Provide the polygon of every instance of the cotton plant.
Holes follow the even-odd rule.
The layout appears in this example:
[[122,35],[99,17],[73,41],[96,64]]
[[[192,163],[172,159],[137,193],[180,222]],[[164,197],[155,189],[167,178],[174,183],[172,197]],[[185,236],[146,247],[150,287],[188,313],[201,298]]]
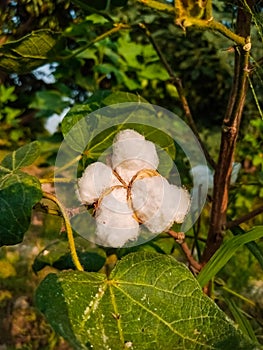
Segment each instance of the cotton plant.
[[[199,187],[203,185],[202,184],[206,183],[208,188],[208,192],[211,196],[212,195],[214,183],[213,184],[214,178],[214,171],[211,170],[208,166],[199,164],[191,169],[190,173],[195,180],[196,181],[195,186],[198,191]],[[230,182],[230,185],[234,185],[236,182],[238,175],[239,172],[241,168],[241,163],[235,162],[233,162],[232,167]]]
[[112,145],[111,166],[98,161],[88,166],[79,180],[77,193],[80,200],[83,204],[94,206],[94,215],[96,222],[96,242],[101,245],[115,247],[121,247],[129,242],[137,240],[143,224],[153,235],[167,230],[175,223],[182,223],[190,207],[190,196],[187,190],[182,187],[171,184],[156,170],[159,164],[159,158],[154,144],[134,130],[126,129],[116,135]]

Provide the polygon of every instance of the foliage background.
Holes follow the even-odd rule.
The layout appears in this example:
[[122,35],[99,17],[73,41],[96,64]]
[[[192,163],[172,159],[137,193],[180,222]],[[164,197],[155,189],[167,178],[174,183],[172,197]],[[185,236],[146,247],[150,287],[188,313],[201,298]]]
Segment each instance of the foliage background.
[[[176,91],[151,42],[139,24],[144,23],[175,73],[182,79],[185,90],[198,130],[215,162],[218,155],[222,120],[225,112],[233,75],[234,54],[229,40],[217,34],[191,27],[185,32],[179,27],[175,26],[173,17],[169,14],[157,12],[134,1],[112,1],[109,8],[101,1],[97,3],[96,9],[86,6],[80,1],[61,1],[22,0],[22,1],[0,1],[0,45],[17,40],[38,29],[49,29],[57,33],[58,40],[52,57],[42,62],[47,64],[44,70],[35,70],[31,67],[23,67],[18,73],[8,71],[0,59],[0,157],[30,141],[39,140],[41,144],[41,158],[28,171],[40,177],[48,173],[54,164],[56,152],[62,139],[60,127],[52,135],[44,127],[54,114],[60,115],[76,103],[82,103],[93,96],[95,106],[99,106],[98,95],[116,91],[132,92],[140,95],[151,103],[165,107],[183,118],[184,114]],[[32,306],[32,294],[36,284],[43,276],[41,271],[37,277],[30,269],[35,257],[47,243],[60,238],[60,219],[53,215],[35,213],[31,227],[20,247],[5,247],[0,250],[1,282],[0,300],[2,324],[0,331],[4,336],[1,342],[11,347],[27,346],[33,349],[43,346],[66,348],[66,344],[56,336]],[[262,205],[263,164],[262,141],[263,132],[262,113],[262,66],[256,64],[251,80],[252,89],[248,92],[235,158],[242,166],[237,183],[231,188],[228,214],[233,220]],[[221,271],[214,285],[213,297],[231,318],[235,318],[235,306],[231,305],[230,295],[236,294],[235,303],[250,322],[259,341],[262,342],[263,306],[262,285],[262,271],[257,261],[244,246]],[[262,1],[258,1],[253,14],[252,40],[253,44],[252,58],[262,63]],[[215,0],[213,4],[215,17],[230,28],[234,28],[237,9],[236,2]],[[210,206],[209,202],[203,214],[200,231],[201,239],[205,240]],[[263,223],[263,215],[261,214],[241,225],[244,230]],[[130,26],[112,33],[112,19]],[[172,252],[179,259],[184,259],[176,246]],[[193,239],[194,232],[190,232],[189,244],[194,246]],[[180,158],[176,162],[180,168]]]

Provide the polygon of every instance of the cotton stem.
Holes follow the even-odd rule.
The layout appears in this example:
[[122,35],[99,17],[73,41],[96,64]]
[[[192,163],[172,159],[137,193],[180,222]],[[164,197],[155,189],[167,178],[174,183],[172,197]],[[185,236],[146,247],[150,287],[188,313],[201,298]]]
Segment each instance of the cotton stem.
[[43,196],[43,197],[52,201],[57,205],[61,213],[64,220],[65,225],[70,249],[72,260],[75,266],[78,271],[84,271],[84,270],[78,258],[77,254],[74,240],[73,233],[68,216],[66,210],[62,204],[56,197],[55,195],[45,192],[44,191]]

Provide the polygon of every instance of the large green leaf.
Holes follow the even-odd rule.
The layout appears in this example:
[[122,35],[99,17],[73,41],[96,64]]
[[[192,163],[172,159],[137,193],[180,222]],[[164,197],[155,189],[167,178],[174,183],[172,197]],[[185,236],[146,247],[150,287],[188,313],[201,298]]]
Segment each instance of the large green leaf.
[[0,172],[5,172],[14,171],[21,168],[32,164],[38,157],[40,153],[40,145],[38,141],[34,141],[21,147],[17,150],[9,154],[3,159],[1,164],[0,167]]
[[20,171],[16,171],[14,172],[8,173],[0,178],[0,246],[5,245],[13,245],[21,242],[24,234],[27,230],[29,226],[31,218],[31,212],[33,205],[41,199],[42,193],[40,184],[37,178],[29,175]]
[[0,46],[0,68],[5,71],[9,73],[16,73],[20,74],[27,73],[33,70],[58,56],[59,49],[58,44],[60,44],[59,39],[61,40],[61,34],[52,32],[52,31],[45,29],[34,31],[18,40],[8,42]]
[[19,170],[21,168],[30,165],[38,158],[40,151],[40,146],[38,142],[34,141],[9,154],[5,157],[0,165],[0,246],[16,244],[22,241],[24,233],[26,232],[30,224],[32,207],[41,199],[42,195],[41,185],[36,177],[27,174]]
[[66,272],[48,275],[38,288],[36,295],[36,303],[56,331],[68,340],[75,349],[113,350],[130,349],[148,350],[157,349],[173,350],[188,349],[222,349],[226,350],[241,349],[247,350],[255,348],[227,319],[224,313],[208,297],[204,295],[198,283],[186,267],[169,256],[153,253],[133,253],[128,255],[120,261],[107,280],[103,274],[80,272]]
[[229,239],[220,247],[210,260],[204,267],[201,271],[197,278],[201,286],[204,287],[221,269],[230,259],[234,254],[238,248],[249,243],[250,242],[254,241],[263,237],[263,226],[257,226],[246,233],[241,235],[236,236]]

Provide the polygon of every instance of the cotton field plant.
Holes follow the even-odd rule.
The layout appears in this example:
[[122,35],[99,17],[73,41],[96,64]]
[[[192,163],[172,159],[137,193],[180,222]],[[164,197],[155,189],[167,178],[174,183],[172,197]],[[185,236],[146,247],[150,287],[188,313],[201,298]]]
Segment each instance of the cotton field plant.
[[[259,1],[236,0],[233,4],[220,1],[174,1],[137,0],[99,1],[84,0],[45,2],[36,0],[24,2],[0,2],[0,17],[4,22],[0,39],[0,91],[1,119],[4,123],[0,136],[10,134],[12,142],[0,140],[0,144],[13,150],[16,142],[20,147],[8,154],[1,152],[0,177],[0,314],[6,310],[0,330],[0,347],[9,350],[9,344],[2,344],[2,333],[8,332],[19,340],[10,343],[10,349],[57,349],[54,339],[62,337],[70,349],[119,350],[200,350],[204,349],[253,350],[262,349],[262,302],[259,290],[263,267],[262,184],[262,106],[257,94],[262,62],[262,11]],[[9,288],[12,283],[22,293],[19,271],[14,264],[26,271],[26,283],[34,286],[34,297],[21,299],[15,304]],[[43,119],[55,114],[63,117],[57,133],[51,136],[38,131]],[[31,328],[7,327],[4,323],[10,319],[10,313],[23,322],[30,322]],[[48,83],[41,81],[39,68],[44,65],[53,78]],[[28,254],[27,245],[34,246],[30,253],[30,268],[22,261]],[[51,335],[48,341],[43,340],[46,329]],[[42,227],[40,233],[36,231],[37,224]],[[33,327],[40,328],[36,336]],[[16,313],[18,304],[21,314]]]

